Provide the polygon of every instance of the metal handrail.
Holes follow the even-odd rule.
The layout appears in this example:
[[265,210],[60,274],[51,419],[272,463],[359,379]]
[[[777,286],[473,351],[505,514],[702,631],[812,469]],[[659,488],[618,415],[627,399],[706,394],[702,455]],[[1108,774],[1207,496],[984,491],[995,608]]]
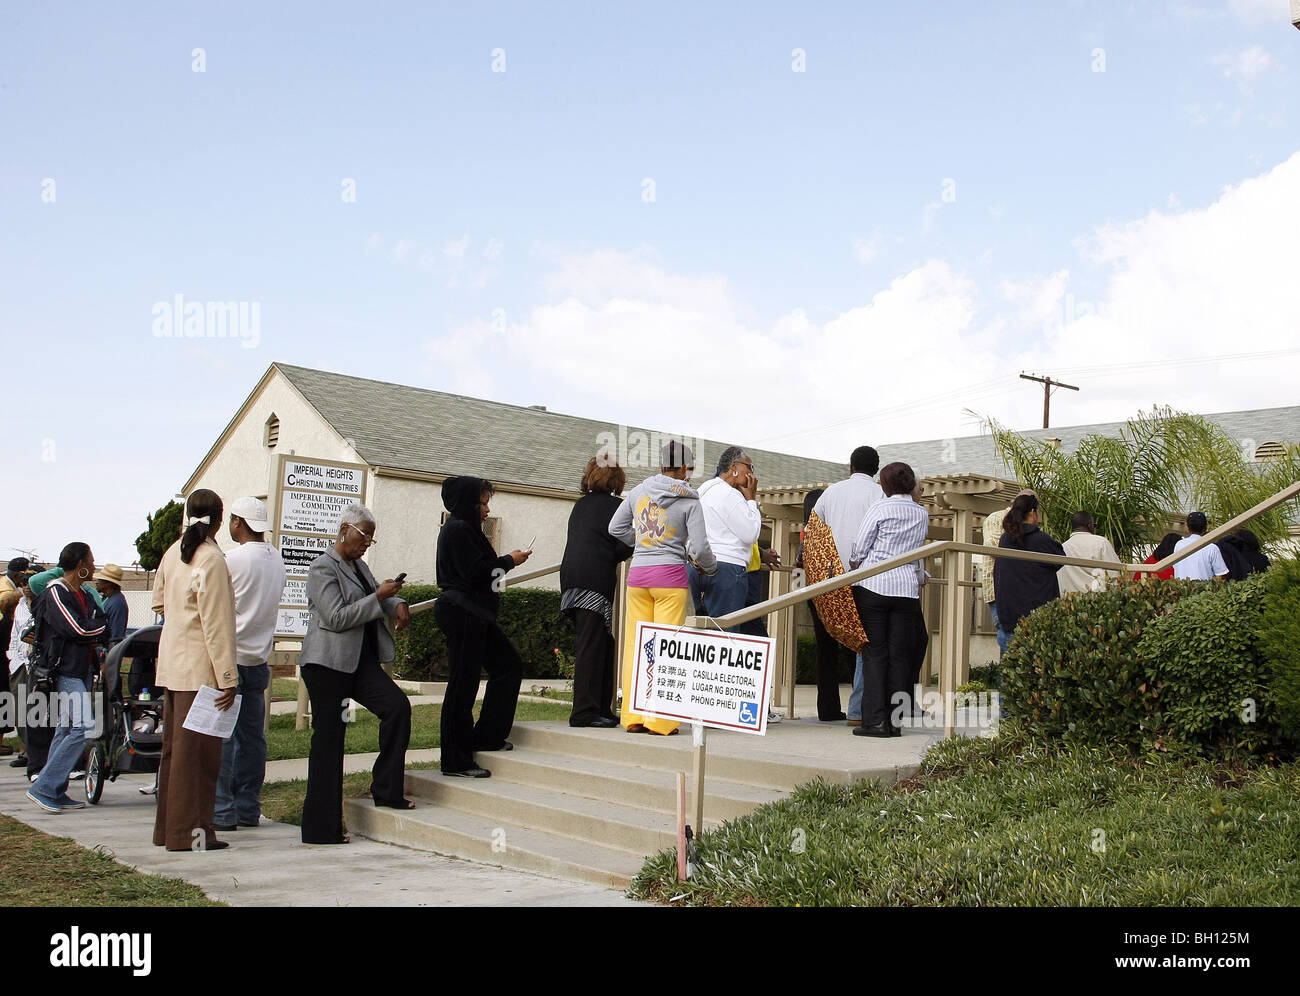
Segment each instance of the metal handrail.
[[[1296,482],[1154,564],[1121,564],[950,540],[933,542],[878,564],[853,570],[719,617],[688,615],[685,624],[698,629],[713,625],[724,630],[790,607],[836,589],[937,554],[945,554],[945,577],[937,580],[949,591],[940,618],[940,644],[944,654],[940,675],[940,690],[943,703],[945,737],[954,736],[956,709],[953,694],[957,681],[957,641],[958,592],[964,581],[959,560],[961,554],[1008,558],[1063,566],[1072,565],[1122,572],[1157,573],[1190,556],[1242,524],[1300,495],[1300,482]],[[793,666],[792,662],[789,679],[793,688]]]
[[[553,574],[560,570],[561,564],[555,564],[544,568],[540,568],[514,576],[507,576],[504,582],[504,586],[511,586]],[[410,605],[409,609],[412,615],[426,611],[433,608],[438,599],[434,598]]]
[[[1116,572],[1158,573],[1198,551],[1239,526],[1278,505],[1300,496],[1300,481],[1272,496],[1154,564],[1126,564],[1040,553],[1012,548],[993,547],[951,540],[935,541],[878,564],[853,570],[719,617],[688,616],[686,624],[698,628],[713,623],[725,629],[762,617],[856,582],[948,551],[1053,564],[1099,568]],[[938,583],[946,583],[950,579],[942,578]]]

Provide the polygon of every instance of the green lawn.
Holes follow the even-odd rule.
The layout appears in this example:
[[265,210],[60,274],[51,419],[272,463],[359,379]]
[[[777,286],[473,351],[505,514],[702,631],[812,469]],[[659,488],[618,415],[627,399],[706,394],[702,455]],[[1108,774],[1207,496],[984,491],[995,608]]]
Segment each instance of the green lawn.
[[649,859],[631,890],[633,896],[695,905],[1214,906],[1300,905],[1300,764],[1246,768],[1153,752],[1135,756],[1121,750],[1044,744],[1008,724],[996,740],[956,740],[933,747],[919,776],[887,789],[869,781],[848,786],[817,782],[801,787],[794,795],[700,836],[697,874],[685,885],[675,881],[675,854],[666,851]]
[[[294,715],[271,716],[268,738],[268,761],[308,757],[312,730],[294,730]],[[413,750],[440,747],[440,724],[441,704],[416,705],[412,711],[412,728],[408,749]],[[345,743],[345,753],[378,752],[378,719],[366,710],[356,709],[356,720],[348,725]],[[516,711],[516,721],[541,720],[566,720],[572,708],[568,703],[519,701]]]
[[224,906],[207,898],[199,888],[179,880],[140,872],[119,863],[102,851],[85,849],[69,839],[50,836],[8,816],[0,815],[0,902],[8,906],[74,907],[83,906]]
[[[273,701],[296,701],[298,693],[298,678],[273,678],[271,688]],[[403,693],[409,696],[417,693],[403,688]]]
[[[292,780],[265,784],[261,793],[262,814],[269,819],[294,825],[300,825],[304,798],[307,784],[305,780]],[[371,773],[368,771],[344,775],[343,798],[350,798],[365,795],[369,789]],[[429,769],[435,766],[433,762],[407,763],[406,770]]]

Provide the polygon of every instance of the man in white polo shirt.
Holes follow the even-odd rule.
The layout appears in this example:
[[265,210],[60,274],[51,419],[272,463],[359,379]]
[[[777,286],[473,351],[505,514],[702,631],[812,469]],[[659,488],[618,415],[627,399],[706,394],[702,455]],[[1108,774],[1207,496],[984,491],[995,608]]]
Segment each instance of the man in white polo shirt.
[[260,791],[264,779],[267,748],[264,731],[265,693],[270,683],[269,658],[273,649],[275,624],[285,580],[285,568],[279,553],[265,539],[270,527],[264,502],[248,496],[235,501],[230,508],[230,535],[240,545],[226,554],[235,596],[238,692],[243,696],[233,735],[224,742],[213,824],[224,831],[256,826],[260,821]]
[[[852,452],[850,460],[851,477],[829,486],[814,507],[814,512],[830,529],[845,572],[849,571],[849,560],[852,547],[867,511],[877,502],[884,498],[884,492],[874,478],[879,469],[879,455],[871,446],[859,446]],[[863,680],[863,658],[859,652],[856,662],[853,686],[849,701],[847,723],[851,726],[860,726],[861,717]]]
[[692,594],[699,611],[706,615],[716,617],[744,608],[748,592],[748,567],[752,548],[761,530],[762,516],[755,499],[757,482],[751,458],[739,447],[733,446],[724,450],[720,457],[716,475],[699,487],[699,498],[704,517],[708,542],[718,562],[717,571],[709,577],[691,567],[689,572]]
[[[1207,580],[1214,578],[1226,578],[1229,570],[1216,544],[1210,543],[1196,552],[1174,564],[1174,577],[1178,579]],[[1174,548],[1174,554],[1202,537],[1208,525],[1206,517],[1201,511],[1195,511],[1188,514],[1187,518],[1188,536],[1177,543]]]

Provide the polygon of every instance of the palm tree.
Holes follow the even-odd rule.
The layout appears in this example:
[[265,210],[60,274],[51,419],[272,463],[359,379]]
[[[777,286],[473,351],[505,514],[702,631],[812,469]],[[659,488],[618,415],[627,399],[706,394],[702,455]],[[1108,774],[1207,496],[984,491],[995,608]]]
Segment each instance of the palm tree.
[[[1043,517],[1042,527],[1053,536],[1068,536],[1070,516],[1078,509],[1093,513],[1098,534],[1108,537],[1123,560],[1139,559],[1137,553],[1155,542],[1191,509],[1203,510],[1213,524],[1226,521],[1300,478],[1300,448],[1291,446],[1280,459],[1258,464],[1245,460],[1237,442],[1216,424],[1200,416],[1157,407],[1126,422],[1115,437],[1094,434],[1083,437],[1074,452],[1066,455],[1047,442],[1010,431],[990,417],[976,416],[991,435],[1001,457],[1021,481],[1038,493]],[[1254,520],[1250,526],[1263,543],[1275,543],[1287,537],[1287,515],[1283,505]]]

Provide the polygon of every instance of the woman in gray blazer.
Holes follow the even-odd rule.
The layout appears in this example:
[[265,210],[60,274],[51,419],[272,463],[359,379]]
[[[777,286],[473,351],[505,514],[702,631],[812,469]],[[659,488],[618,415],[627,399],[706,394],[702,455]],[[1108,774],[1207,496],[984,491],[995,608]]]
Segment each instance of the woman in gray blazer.
[[310,565],[307,584],[310,618],[301,653],[301,674],[310,695],[313,725],[301,834],[303,843],[326,844],[348,843],[342,822],[342,791],[345,726],[343,699],[352,699],[379,717],[379,755],[373,767],[371,793],[376,805],[409,810],[415,806],[403,797],[405,756],[410,734],[411,712],[408,698],[380,666],[395,659],[395,646],[383,617],[392,616],[399,631],[410,623],[408,604],[396,596],[403,584],[391,578],[378,585],[362,557],[374,542],[375,518],[367,507],[355,503],[344,510],[336,543]]

